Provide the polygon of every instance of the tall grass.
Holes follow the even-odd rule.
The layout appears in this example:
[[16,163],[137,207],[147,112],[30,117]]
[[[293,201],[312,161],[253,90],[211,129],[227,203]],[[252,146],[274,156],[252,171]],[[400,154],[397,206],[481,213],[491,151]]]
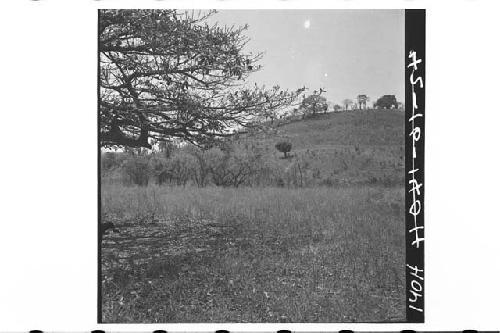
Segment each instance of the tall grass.
[[[103,297],[104,321],[179,322],[246,322],[277,322],[282,321],[313,322],[402,320],[404,316],[404,192],[402,188],[365,187],[345,188],[304,188],[294,189],[272,188],[240,188],[142,187],[126,187],[110,184],[102,187],[103,213],[119,220],[134,223],[154,219],[167,225],[211,223],[232,227],[233,233],[227,235],[228,246],[216,252],[201,255],[187,254],[182,263],[188,270],[177,274],[174,279],[166,280],[143,273],[119,288],[106,289]],[[143,297],[130,299],[130,289],[141,292]],[[168,270],[177,264],[170,262]],[[150,267],[142,272],[152,272]]]

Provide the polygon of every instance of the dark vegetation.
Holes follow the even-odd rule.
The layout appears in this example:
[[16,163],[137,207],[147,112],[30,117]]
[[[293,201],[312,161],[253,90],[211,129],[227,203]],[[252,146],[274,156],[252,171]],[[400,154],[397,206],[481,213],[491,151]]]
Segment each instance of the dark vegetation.
[[113,222],[105,222],[100,224],[99,232],[100,236],[101,237],[109,231],[119,233],[119,231],[116,227]]
[[381,108],[388,109],[395,108],[393,109],[398,108],[398,103],[395,96],[393,95],[385,95],[376,100],[375,107]]
[[284,158],[287,158],[287,153],[289,153],[290,152],[292,148],[292,144],[290,142],[286,141],[280,141],[275,145],[276,149],[284,154]]

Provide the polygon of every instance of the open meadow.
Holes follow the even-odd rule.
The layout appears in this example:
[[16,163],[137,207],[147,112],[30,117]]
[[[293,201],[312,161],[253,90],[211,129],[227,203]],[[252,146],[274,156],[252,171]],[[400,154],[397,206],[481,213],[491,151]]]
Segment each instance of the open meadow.
[[102,187],[102,205],[104,220],[115,221],[120,228],[120,234],[112,234],[103,241],[103,322],[319,322],[404,321],[404,195],[403,188],[393,187],[307,188],[294,189],[272,188],[205,188],[157,186],[141,187],[124,187],[116,184]]

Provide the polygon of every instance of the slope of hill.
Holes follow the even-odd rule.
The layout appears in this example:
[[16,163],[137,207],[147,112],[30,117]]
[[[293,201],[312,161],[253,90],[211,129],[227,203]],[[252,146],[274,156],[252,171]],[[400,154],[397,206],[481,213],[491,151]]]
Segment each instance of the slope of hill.
[[[272,155],[283,163],[292,165],[300,160],[307,161],[312,173],[326,182],[343,183],[382,183],[386,185],[403,185],[404,179],[404,113],[398,110],[365,110],[337,113],[321,114],[312,119],[300,120],[280,125],[274,133],[260,136],[257,140]],[[291,159],[280,159],[283,155],[274,148],[275,143],[284,140],[292,143]]]
[[278,137],[284,138],[288,138],[297,149],[312,148],[320,146],[348,146],[357,145],[372,146],[376,145],[395,146],[404,145],[404,113],[396,110],[368,110],[366,111],[357,111],[337,113],[321,114],[316,116],[315,118],[292,122],[279,127],[278,132]]

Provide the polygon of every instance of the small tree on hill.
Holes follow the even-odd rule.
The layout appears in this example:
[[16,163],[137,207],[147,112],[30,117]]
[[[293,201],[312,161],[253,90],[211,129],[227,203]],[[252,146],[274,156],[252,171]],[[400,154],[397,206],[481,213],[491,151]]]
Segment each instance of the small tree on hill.
[[367,102],[369,101],[369,97],[367,95],[361,94],[357,96],[357,100],[359,109],[366,109],[367,107]]
[[290,152],[292,148],[292,144],[290,142],[284,141],[280,141],[282,142],[278,142],[275,146],[277,150],[283,153],[284,153],[284,156],[285,160],[288,156],[286,154]]
[[328,105],[327,100],[325,97],[321,96],[318,94],[312,94],[314,95],[310,95],[303,100],[300,107],[302,109],[304,117],[305,118],[309,116],[313,116],[322,111],[326,113],[328,109]]
[[393,108],[391,107],[397,108],[398,104],[395,95],[384,95],[377,100],[375,105],[380,108],[388,109]]
[[351,106],[353,103],[354,102],[350,99],[345,99],[342,101],[346,111],[348,110],[349,106]]

